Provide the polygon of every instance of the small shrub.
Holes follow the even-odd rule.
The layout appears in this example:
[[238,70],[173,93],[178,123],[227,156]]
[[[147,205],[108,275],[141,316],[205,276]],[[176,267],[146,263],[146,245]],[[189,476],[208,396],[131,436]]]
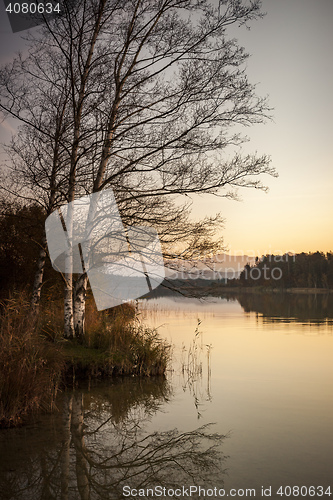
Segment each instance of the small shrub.
[[102,313],[97,311],[92,301],[87,300],[87,305],[86,336],[83,342],[84,346],[105,351],[108,351],[108,361],[114,368],[114,372],[125,374],[158,375],[164,374],[170,358],[170,346],[165,341],[160,338],[157,330],[146,327],[141,324],[138,318],[138,314],[134,305],[130,303],[125,303]]

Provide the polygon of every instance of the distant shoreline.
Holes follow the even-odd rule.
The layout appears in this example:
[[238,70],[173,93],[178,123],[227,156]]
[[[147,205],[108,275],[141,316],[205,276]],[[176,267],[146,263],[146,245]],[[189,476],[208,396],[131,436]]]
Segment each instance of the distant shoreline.
[[159,296],[163,296],[172,295],[178,292],[183,293],[186,297],[186,293],[192,296],[202,296],[228,294],[279,294],[326,295],[333,293],[333,288],[312,288],[300,287],[284,288],[256,286],[249,287],[243,286],[231,286],[226,284],[222,284],[216,281],[200,279],[198,280],[167,280],[156,289],[142,298],[151,298]]

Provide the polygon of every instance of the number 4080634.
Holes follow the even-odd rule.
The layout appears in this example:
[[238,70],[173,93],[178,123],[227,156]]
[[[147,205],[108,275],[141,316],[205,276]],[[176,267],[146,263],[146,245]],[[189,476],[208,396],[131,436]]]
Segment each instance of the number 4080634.
[[282,487],[282,486],[277,490],[276,494],[281,496],[292,497],[300,496],[301,497],[315,497],[330,496],[332,495],[331,491],[330,486],[325,488],[321,486],[309,486],[311,487],[303,486],[286,486]]
[[20,3],[9,3],[5,10],[11,14],[43,14],[60,13],[60,3],[53,4],[50,2],[45,3],[41,2],[24,3]]

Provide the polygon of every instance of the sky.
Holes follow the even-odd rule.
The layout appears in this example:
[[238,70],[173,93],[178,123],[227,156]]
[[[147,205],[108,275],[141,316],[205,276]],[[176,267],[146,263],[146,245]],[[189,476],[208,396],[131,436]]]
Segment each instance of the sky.
[[266,176],[263,181],[269,188],[268,194],[255,190],[240,191],[242,202],[202,197],[196,201],[195,209],[197,213],[209,204],[211,213],[220,211],[226,219],[224,241],[231,253],[254,255],[292,251],[296,252],[325,251],[333,250],[333,229],[332,225],[333,207],[333,158],[332,154],[333,126],[332,120],[333,114],[333,0],[263,0],[263,9],[268,15],[252,24],[250,31],[239,30],[238,39],[251,55],[247,65],[247,73],[250,81],[257,84],[257,93],[262,96],[268,95],[274,121],[245,129],[250,141],[247,145],[246,151],[270,154],[272,163],[279,175],[278,179]]
[[[262,96],[268,96],[274,120],[243,130],[250,140],[244,147],[244,153],[268,154],[280,177],[263,176],[262,181],[269,189],[268,194],[257,190],[240,190],[241,202],[205,195],[199,196],[193,200],[193,214],[196,218],[220,212],[226,219],[225,228],[222,235],[228,251],[232,254],[261,255],[269,253],[329,251],[333,249],[333,230],[332,226],[333,204],[332,188],[333,184],[333,162],[332,153],[333,131],[332,119],[333,113],[333,56],[333,0],[262,0],[263,10],[267,13],[264,18],[251,24],[251,30],[237,29],[233,33],[251,55],[247,63],[247,74],[251,83],[257,83],[257,93]],[[12,33],[4,8],[3,0],[0,0],[0,62],[11,59],[16,50],[24,46],[21,37],[24,33]],[[10,137],[11,124],[7,122],[0,125],[0,142],[6,142]]]

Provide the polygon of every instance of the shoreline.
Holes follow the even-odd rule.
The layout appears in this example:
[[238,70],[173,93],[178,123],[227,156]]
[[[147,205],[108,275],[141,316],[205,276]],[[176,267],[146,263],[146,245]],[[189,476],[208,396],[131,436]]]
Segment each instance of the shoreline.
[[284,294],[282,293],[293,294],[329,294],[333,293],[333,289],[317,288],[287,288],[283,289],[279,288],[274,288],[252,287],[233,287],[225,285],[227,286],[212,287],[211,290],[220,292],[224,291],[234,293],[263,293],[261,294],[270,293],[279,293]]

